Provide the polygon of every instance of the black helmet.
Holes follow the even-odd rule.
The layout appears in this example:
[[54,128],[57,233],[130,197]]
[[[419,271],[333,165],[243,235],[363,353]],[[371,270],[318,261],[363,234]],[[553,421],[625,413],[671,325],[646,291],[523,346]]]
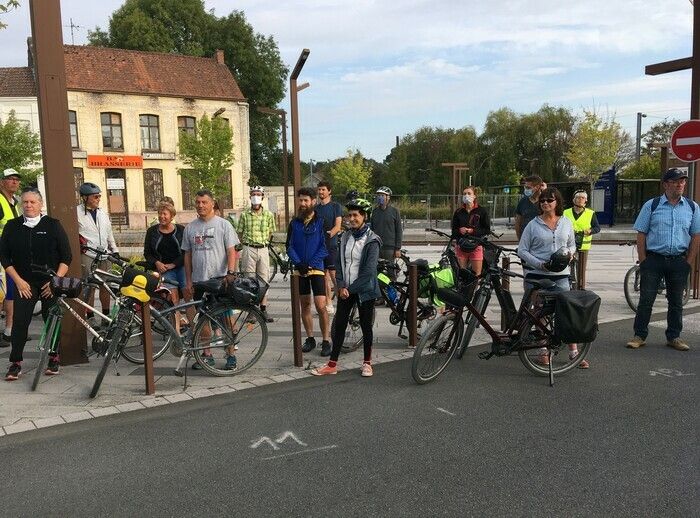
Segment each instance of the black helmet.
[[101,190],[99,186],[93,183],[89,182],[85,182],[79,187],[79,192],[81,196],[87,196],[95,194],[100,194]]
[[345,197],[348,202],[352,200],[358,199],[360,197],[358,191],[353,189],[347,192]]
[[460,249],[464,252],[473,252],[479,245],[478,241],[470,237],[466,236],[458,239],[457,244]]
[[570,256],[567,249],[565,247],[561,247],[560,249],[553,253],[548,261],[544,263],[544,267],[549,271],[554,272],[560,272],[567,268],[571,260]]

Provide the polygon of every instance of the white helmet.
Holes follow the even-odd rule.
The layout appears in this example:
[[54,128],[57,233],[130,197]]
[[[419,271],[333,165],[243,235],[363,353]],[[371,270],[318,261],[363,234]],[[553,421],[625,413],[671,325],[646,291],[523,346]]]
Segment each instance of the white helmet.
[[389,187],[385,186],[381,186],[383,187],[379,187],[375,192],[378,194],[384,194],[388,196],[392,196],[392,191]]
[[264,196],[265,192],[264,187],[257,185],[249,187],[249,191],[250,193],[255,192],[259,192],[263,194]]

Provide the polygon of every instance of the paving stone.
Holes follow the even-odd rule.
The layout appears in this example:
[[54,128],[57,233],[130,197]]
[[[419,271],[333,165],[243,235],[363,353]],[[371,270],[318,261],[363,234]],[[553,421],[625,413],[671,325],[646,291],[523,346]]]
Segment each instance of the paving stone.
[[44,428],[57,425],[65,424],[66,423],[60,416],[45,418],[34,420],[35,428]]
[[228,393],[234,392],[237,390],[231,386],[223,386],[221,387],[217,387],[210,389],[211,393],[215,395],[223,394]]
[[163,397],[156,397],[152,399],[148,399],[140,400],[140,402],[143,406],[148,408],[165,405],[169,403],[170,402]]
[[186,393],[179,393],[181,394],[176,394],[165,396],[165,399],[171,403],[175,403],[185,401],[191,400],[193,398]]
[[250,383],[256,386],[262,386],[274,383],[273,379],[262,377],[261,378],[257,378],[250,380],[249,384]]
[[87,411],[80,411],[82,412],[77,412],[64,415],[62,417],[67,423],[79,421],[93,418],[92,414]]
[[252,383],[243,381],[241,382],[231,384],[231,388],[232,387],[237,391],[243,390],[256,387]]
[[109,406],[107,407],[103,407],[94,409],[90,409],[89,412],[95,417],[99,417],[116,414],[121,412],[114,406]]
[[311,376],[310,372],[307,370],[301,370],[297,371],[293,371],[287,374],[291,377],[297,379],[305,378],[306,377]]
[[213,395],[212,391],[209,389],[198,389],[200,390],[188,391],[185,393],[190,396],[193,399],[201,398],[206,397]]
[[36,429],[35,424],[31,421],[22,422],[10,425],[4,427],[5,434],[9,435],[11,434],[23,432]]
[[133,402],[116,405],[116,408],[121,412],[126,412],[138,410],[145,408],[145,407],[141,402],[135,401],[137,402]]
[[280,375],[275,375],[270,378],[276,382],[291,381],[293,381],[295,378],[290,375],[286,374],[278,374]]

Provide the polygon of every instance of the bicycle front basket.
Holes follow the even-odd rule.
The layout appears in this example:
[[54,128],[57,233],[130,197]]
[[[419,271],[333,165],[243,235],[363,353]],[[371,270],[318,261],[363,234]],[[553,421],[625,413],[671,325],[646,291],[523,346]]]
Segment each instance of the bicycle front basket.
[[255,305],[259,304],[265,295],[269,285],[261,277],[254,273],[239,273],[233,281],[222,283],[222,294],[231,299],[237,304],[242,305]]
[[63,296],[69,298],[76,298],[80,296],[83,288],[83,281],[79,278],[65,277],[53,276],[51,279],[51,290],[55,296]]

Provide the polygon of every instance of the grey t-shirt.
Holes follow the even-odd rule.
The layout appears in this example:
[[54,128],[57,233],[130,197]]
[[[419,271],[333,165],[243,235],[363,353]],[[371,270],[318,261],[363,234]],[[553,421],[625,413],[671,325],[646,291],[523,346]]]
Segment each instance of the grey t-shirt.
[[207,221],[198,218],[189,223],[185,229],[181,246],[184,251],[191,251],[192,261],[192,282],[198,282],[226,275],[228,269],[227,256],[227,250],[239,244],[239,240],[235,231],[230,223],[218,215]]

